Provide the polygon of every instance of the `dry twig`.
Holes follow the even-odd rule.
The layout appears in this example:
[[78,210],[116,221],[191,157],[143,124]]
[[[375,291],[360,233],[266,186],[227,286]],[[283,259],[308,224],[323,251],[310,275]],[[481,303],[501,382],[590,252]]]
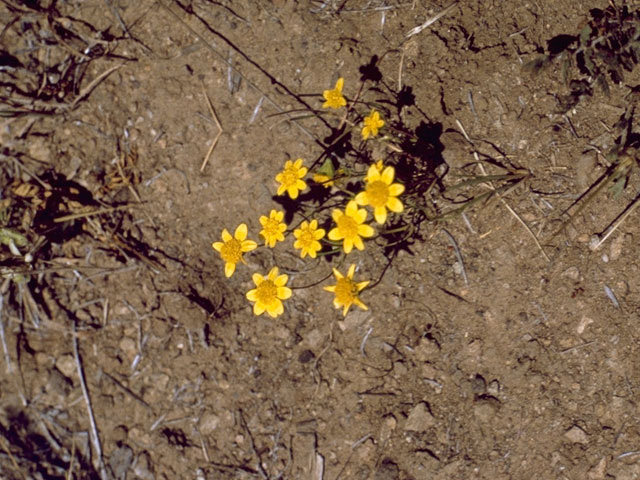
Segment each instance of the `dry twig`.
[[203,172],[218,141],[223,132],[223,130],[212,103],[205,89],[204,83],[202,81],[202,87],[203,93],[207,101],[210,113],[218,128],[218,132],[213,139],[212,143],[205,157],[201,166],[200,171]]

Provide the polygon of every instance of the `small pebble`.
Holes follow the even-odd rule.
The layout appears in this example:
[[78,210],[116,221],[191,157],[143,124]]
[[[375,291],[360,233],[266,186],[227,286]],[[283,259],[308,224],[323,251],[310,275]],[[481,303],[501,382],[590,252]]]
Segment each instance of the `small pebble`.
[[564,437],[568,440],[573,443],[586,444],[588,443],[588,435],[584,430],[577,426],[572,426],[569,430],[565,432]]
[[76,362],[71,354],[66,354],[59,357],[56,361],[56,368],[64,375],[68,378],[72,378],[77,372]]
[[435,420],[429,410],[425,402],[421,402],[413,407],[407,419],[404,429],[406,431],[424,432],[435,424]]

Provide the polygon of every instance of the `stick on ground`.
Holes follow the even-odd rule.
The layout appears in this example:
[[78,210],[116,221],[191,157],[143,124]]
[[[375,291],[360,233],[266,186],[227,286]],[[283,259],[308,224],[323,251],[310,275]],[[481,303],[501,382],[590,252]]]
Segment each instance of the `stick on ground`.
[[203,93],[207,101],[208,106],[212,117],[218,127],[218,131],[214,138],[210,147],[205,157],[201,166],[200,171],[203,172],[218,141],[223,132],[222,127],[216,114],[212,103],[205,89],[203,82],[202,87]]

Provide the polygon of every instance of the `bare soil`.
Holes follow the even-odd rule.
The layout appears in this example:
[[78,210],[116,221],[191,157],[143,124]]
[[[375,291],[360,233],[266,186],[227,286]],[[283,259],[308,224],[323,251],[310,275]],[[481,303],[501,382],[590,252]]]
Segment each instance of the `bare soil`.
[[[568,94],[559,63],[533,76],[523,66],[544,52],[549,39],[560,34],[577,35],[589,19],[589,8],[607,8],[606,0],[537,2],[466,1],[458,3],[421,32],[407,38],[407,33],[450,6],[446,1],[176,1],[137,2],[89,0],[46,7],[43,2],[2,2],[2,49],[23,64],[0,70],[0,76],[31,91],[54,92],[51,97],[28,105],[39,112],[2,118],[3,199],[21,183],[34,186],[25,201],[23,225],[40,225],[28,238],[33,261],[26,263],[3,246],[2,320],[4,344],[0,380],[0,478],[279,479],[640,479],[638,393],[640,277],[638,271],[639,216],[633,212],[597,250],[590,247],[594,235],[603,232],[638,194],[636,168],[618,198],[603,190],[557,235],[563,212],[607,171],[606,155],[620,136],[619,122],[633,100],[630,89],[640,81],[635,70],[607,95],[596,89],[565,114],[558,112],[558,96]],[[362,293],[368,312],[353,308],[345,318],[320,287],[295,290],[281,317],[254,316],[244,293],[252,287],[251,273],[268,271],[275,261],[297,287],[332,272],[329,262],[307,262],[263,248],[250,253],[231,279],[225,278],[223,263],[210,244],[242,221],[248,224],[251,239],[259,240],[259,216],[276,207],[274,177],[288,158],[317,158],[325,129],[312,118],[302,118],[300,99],[320,110],[322,92],[344,76],[346,96],[355,96],[361,69],[376,57],[386,85],[410,87],[416,103],[406,122],[441,125],[442,157],[449,169],[445,183],[455,183],[455,173],[504,174],[498,163],[528,172],[526,181],[445,221],[423,225],[423,239],[399,253],[376,287]],[[384,258],[366,251],[349,254],[361,277],[376,278],[385,268]],[[36,65],[63,65],[69,55],[79,61],[91,57],[67,77],[57,69],[38,78]],[[127,208],[58,225],[53,218],[107,206]],[[50,199],[37,208],[38,180],[60,192],[64,208]],[[202,164],[219,130],[208,109],[209,96],[223,130],[203,169]],[[95,39],[104,52],[98,55],[70,31]],[[74,88],[56,91],[58,78],[77,84]],[[444,209],[456,199],[433,198]],[[91,82],[119,65],[87,91]],[[77,367],[82,364],[86,393]]]

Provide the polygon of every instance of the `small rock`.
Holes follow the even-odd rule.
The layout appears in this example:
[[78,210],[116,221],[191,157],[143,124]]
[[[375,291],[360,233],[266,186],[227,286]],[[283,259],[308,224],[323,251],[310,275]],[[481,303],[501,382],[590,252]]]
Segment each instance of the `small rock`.
[[482,375],[476,374],[474,378],[471,381],[471,388],[473,393],[477,395],[484,394],[486,391],[487,386],[486,381]]
[[490,398],[486,399],[481,399],[475,402],[473,408],[473,414],[480,422],[484,423],[488,423],[492,421],[495,415],[499,408],[499,403],[497,400]]
[[577,326],[576,330],[579,335],[583,333],[588,325],[592,324],[595,321],[585,316],[583,316],[579,322],[578,326]]
[[574,266],[572,266],[563,271],[561,275],[563,277],[565,277],[575,281],[579,281],[580,279],[580,273],[578,268]]
[[605,479],[605,473],[607,466],[607,462],[606,457],[602,457],[600,461],[596,465],[591,468],[587,474],[589,480],[598,480]]
[[123,445],[112,452],[109,458],[109,466],[110,466],[115,478],[124,478],[133,461],[133,451],[129,446]]
[[568,440],[573,443],[586,444],[588,443],[588,436],[586,432],[581,428],[577,426],[572,426],[569,430],[565,432],[564,437]]
[[407,431],[423,432],[427,430],[435,424],[435,420],[425,402],[420,402],[412,409],[405,424],[404,430]]
[[150,467],[151,463],[147,452],[142,452],[137,458],[135,463],[134,472],[137,477],[143,480],[155,480],[154,474],[150,471]]
[[397,421],[395,417],[391,415],[386,416],[381,426],[380,431],[380,438],[383,442],[389,439],[397,426]]
[[496,396],[500,393],[501,389],[501,387],[500,382],[496,379],[495,379],[491,381],[487,387],[487,393],[492,396]]
[[119,346],[122,351],[130,362],[134,359],[137,353],[137,348],[135,340],[131,338],[127,337],[123,337],[119,342]]
[[201,418],[199,422],[199,426],[200,432],[204,435],[208,435],[214,432],[217,428],[220,422],[220,418],[216,415],[212,413],[205,413]]
[[611,260],[616,260],[620,255],[622,251],[625,239],[625,235],[620,235],[612,240],[610,247],[610,256]]
[[56,368],[64,375],[68,378],[72,378],[77,372],[77,368],[76,363],[72,355],[66,354],[59,357],[56,361]]

